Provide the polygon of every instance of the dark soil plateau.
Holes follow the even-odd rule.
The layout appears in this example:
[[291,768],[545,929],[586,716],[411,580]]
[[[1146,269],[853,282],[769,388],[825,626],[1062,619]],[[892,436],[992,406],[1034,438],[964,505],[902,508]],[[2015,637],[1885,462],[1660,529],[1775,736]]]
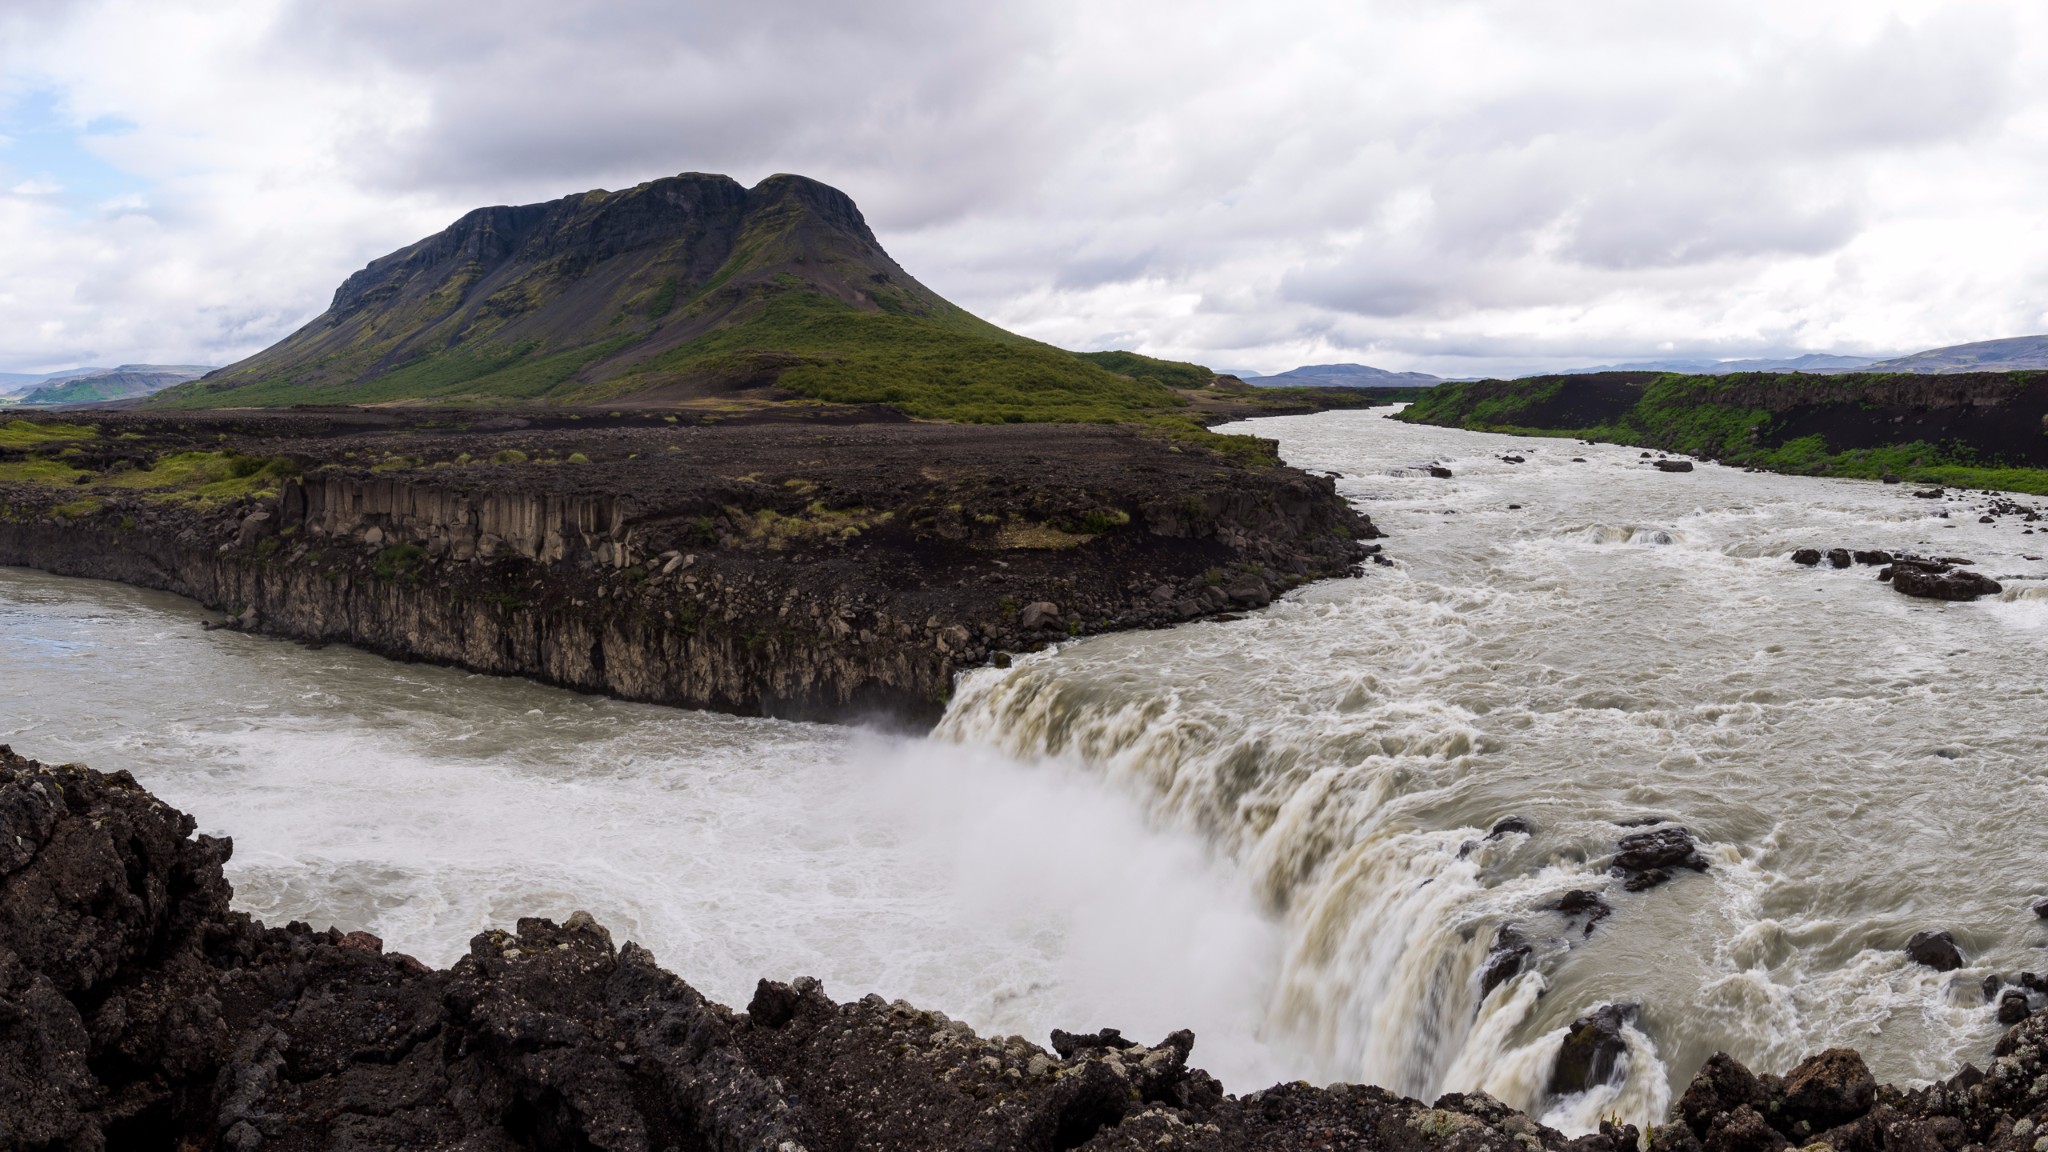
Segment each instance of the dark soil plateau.
[[[838,1004],[814,980],[762,981],[744,1013],[712,1002],[583,914],[483,933],[454,967],[436,972],[365,934],[263,925],[229,909],[228,839],[192,835],[196,821],[153,798],[126,774],[38,764],[0,746],[0,1150],[394,1149],[817,1152],[848,1150],[1295,1150],[1618,1152],[1638,1146],[1635,1128],[1610,1126],[1574,1141],[1483,1095],[1448,1095],[1429,1105],[1372,1087],[1284,1085],[1235,1097],[1189,1062],[1196,1038],[1183,1030],[1148,1048],[1111,1030],[1051,1034],[1052,1052],[1022,1037],[984,1037],[939,1013],[873,996]],[[1837,1152],[2036,1152],[2048,1121],[2048,1012],[2010,1027],[1988,1062],[1924,1090],[1879,1087],[1854,1052],[1830,1049],[1781,1076],[1754,1075],[1723,1055],[1710,1060],[1648,1143],[1653,1152],[1770,1152],[1823,1146]],[[1622,1005],[1575,1023],[1552,1081],[1576,1085],[1612,1070]]]
[[[661,414],[337,409],[316,412],[102,413],[11,425],[16,445],[0,447],[0,562],[172,590],[228,614],[233,626],[646,701],[794,717],[935,719],[961,670],[1074,635],[1168,624],[1263,604],[1289,587],[1358,570],[1378,532],[1336,494],[1333,483],[1269,461],[1123,427],[831,422],[780,409],[738,426],[681,421]],[[69,419],[67,435],[40,441],[31,434]],[[1207,438],[1208,445],[1256,447],[1248,438]]]

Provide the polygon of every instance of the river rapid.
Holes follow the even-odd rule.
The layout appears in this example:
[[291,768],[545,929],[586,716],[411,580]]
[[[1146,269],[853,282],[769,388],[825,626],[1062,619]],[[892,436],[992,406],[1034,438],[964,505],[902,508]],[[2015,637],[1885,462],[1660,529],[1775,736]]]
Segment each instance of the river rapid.
[[[1860,1048],[1882,1080],[1929,1079],[1985,1052],[1998,1029],[1978,990],[1986,973],[2042,968],[2048,928],[2028,907],[2048,891],[2048,561],[2048,537],[1895,487],[1701,468],[1685,475],[1651,471],[1636,450],[1400,425],[1376,411],[1252,421],[1297,466],[1340,473],[1339,488],[1386,530],[1393,565],[1299,591],[1243,620],[1088,639],[970,675],[930,739],[681,712],[231,633],[201,633],[190,601],[113,585],[0,568],[0,737],[25,755],[121,768],[238,845],[229,871],[241,906],[261,918],[373,930],[392,947],[446,965],[485,927],[585,908],[713,997],[744,1005],[757,977],[820,976],[836,997],[878,992],[1042,1042],[1047,1029],[1114,1026],[1147,1040],[1192,1026],[1201,1063],[1237,1092],[1292,1078],[1376,1082],[1416,1096],[1479,1088],[1575,1133],[1607,1116],[1660,1121],[1685,1078],[1717,1048],[1771,1071],[1834,1043]],[[1793,548],[1840,546],[1970,556],[2007,591],[1971,605],[1910,601],[1856,569],[1793,566]],[[1620,1083],[1559,1100],[1546,1087],[1565,1025],[1603,1003],[1639,1004]],[[1653,819],[1691,828],[1712,868],[1633,894],[1600,867],[1620,836]],[[1970,966],[1945,974],[1907,962],[1898,949],[1921,928],[1953,930]],[[1534,949],[1529,966],[1482,998],[1479,972],[1508,925]],[[1596,889],[1614,911],[1595,926],[1542,907],[1570,889]],[[1486,838],[1510,814],[1534,829]]]

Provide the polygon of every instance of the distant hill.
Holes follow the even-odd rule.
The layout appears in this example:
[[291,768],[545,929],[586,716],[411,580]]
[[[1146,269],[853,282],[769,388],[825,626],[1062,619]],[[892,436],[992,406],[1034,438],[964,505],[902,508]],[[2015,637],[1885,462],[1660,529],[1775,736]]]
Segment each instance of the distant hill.
[[1816,373],[1860,370],[1873,363],[1872,358],[1814,353],[1791,358],[1722,360],[1681,359],[1632,362],[1567,369],[1531,375],[1574,375],[1613,372],[1676,372],[1701,375],[1716,375],[1740,372],[1803,372]]
[[946,301],[905,272],[881,247],[850,197],[813,179],[779,174],[748,190],[725,175],[683,174],[616,192],[594,191],[532,206],[477,208],[442,232],[373,261],[338,287],[329,309],[274,347],[159,396],[152,404],[192,407],[404,403],[602,403],[718,406],[806,398],[853,404],[886,404],[916,417],[983,421],[1124,419],[1185,405],[1173,388],[1213,377],[1207,369],[1118,352],[1082,357],[1005,331]]
[[1341,363],[1301,366],[1284,372],[1266,376],[1236,374],[1245,382],[1260,387],[1282,387],[1293,386],[1371,388],[1430,386],[1440,382],[1440,377],[1416,372],[1393,372],[1361,364]]
[[104,369],[96,368],[49,374],[36,384],[15,393],[14,403],[20,406],[51,406],[102,402],[143,397],[200,377],[212,370],[209,366],[136,364]]
[[1870,362],[1859,370],[1874,372],[1904,372],[1942,374],[1966,372],[2027,370],[2048,369],[2048,334],[1976,342],[1928,350],[1888,360]]

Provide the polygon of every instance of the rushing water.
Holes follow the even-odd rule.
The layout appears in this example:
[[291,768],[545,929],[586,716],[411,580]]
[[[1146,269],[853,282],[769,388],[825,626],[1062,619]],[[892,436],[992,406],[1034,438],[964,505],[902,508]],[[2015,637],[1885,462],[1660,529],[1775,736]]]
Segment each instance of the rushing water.
[[[2046,890],[2048,566],[2048,538],[1877,484],[1777,477],[1705,466],[1689,475],[1648,471],[1635,451],[1403,426],[1371,412],[1258,421],[1298,466],[1342,472],[1339,487],[1387,529],[1396,566],[1301,591],[1246,620],[1087,640],[969,677],[933,740],[674,712],[195,628],[189,603],[114,586],[0,571],[0,731],[24,753],[123,768],[239,845],[231,876],[252,913],[374,929],[392,945],[444,963],[482,926],[585,906],[716,997],[744,1002],[756,975],[819,974],[839,996],[880,990],[1007,1032],[1114,1025],[1149,1038],[1183,1024],[1199,1032],[1198,1060],[1239,1091],[1282,1077],[1375,1081],[1415,1095],[1478,1087],[1577,1131],[1604,1115],[1659,1119],[1678,1080],[1717,1048],[1772,1070],[1830,1043],[1859,1047],[1885,1079],[1929,1078],[1986,1049],[1997,1030],[1977,988],[1986,972],[2041,967],[2048,933],[2027,907]],[[1974,605],[1907,601],[1859,570],[1798,569],[1785,554],[1811,544],[1972,555],[2008,592]],[[1560,1101],[1544,1094],[1564,1025],[1607,1001],[1641,1005],[1622,1084]],[[1662,818],[1693,829],[1714,867],[1632,895],[1596,866],[1633,822]],[[1537,950],[1531,968],[1480,999],[1478,973],[1499,927],[1512,924]],[[1898,946],[1927,926],[1953,929],[1972,966],[1946,975],[1905,962]],[[1579,888],[1600,889],[1615,911],[1592,931],[1541,905]],[[1483,838],[1507,814],[1529,818],[1535,832]]]

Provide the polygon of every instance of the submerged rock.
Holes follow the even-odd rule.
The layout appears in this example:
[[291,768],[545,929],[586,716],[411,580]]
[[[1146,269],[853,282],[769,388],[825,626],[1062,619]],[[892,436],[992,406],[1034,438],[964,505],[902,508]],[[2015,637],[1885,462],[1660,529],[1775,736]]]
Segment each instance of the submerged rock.
[[1945,930],[1927,930],[1915,934],[1905,946],[1904,951],[1908,958],[1915,962],[1942,972],[1953,971],[1964,966],[1965,960],[1951,933]]
[[1791,559],[1794,563],[1809,567],[1818,565],[1822,558],[1822,554],[1819,550],[1811,548],[1802,548],[1794,551],[1791,555]]
[[1691,461],[1681,460],[1671,460],[1661,459],[1653,462],[1657,470],[1668,473],[1688,473],[1694,470],[1694,466]]

